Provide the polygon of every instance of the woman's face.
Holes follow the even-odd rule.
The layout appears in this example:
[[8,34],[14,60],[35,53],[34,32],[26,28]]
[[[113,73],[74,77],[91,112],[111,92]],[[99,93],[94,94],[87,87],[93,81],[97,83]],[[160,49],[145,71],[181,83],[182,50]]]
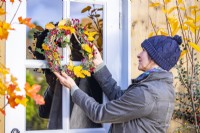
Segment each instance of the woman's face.
[[154,61],[150,58],[146,50],[144,48],[143,51],[140,52],[137,56],[139,62],[138,69],[142,71],[146,71],[151,69],[155,67],[156,66],[157,66]]

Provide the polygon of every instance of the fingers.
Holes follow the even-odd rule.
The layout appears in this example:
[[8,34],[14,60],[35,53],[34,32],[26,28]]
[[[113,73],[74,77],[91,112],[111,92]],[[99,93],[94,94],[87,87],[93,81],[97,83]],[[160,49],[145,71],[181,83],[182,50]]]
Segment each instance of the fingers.
[[95,54],[99,53],[99,51],[95,45],[93,45],[94,53]]
[[56,78],[61,79],[63,77],[57,72],[52,72],[58,77]]
[[66,80],[69,76],[64,72],[61,72],[62,76],[66,78]]

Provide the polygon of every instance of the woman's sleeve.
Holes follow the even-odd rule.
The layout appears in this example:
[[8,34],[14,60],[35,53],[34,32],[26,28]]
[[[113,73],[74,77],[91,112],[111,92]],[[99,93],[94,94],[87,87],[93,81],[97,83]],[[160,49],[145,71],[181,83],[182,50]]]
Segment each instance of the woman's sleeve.
[[113,79],[111,74],[105,64],[103,67],[93,74],[93,77],[96,79],[103,91],[105,93],[109,100],[111,100],[118,99],[124,92],[125,91],[121,90],[120,86],[118,86],[116,81]]
[[53,96],[53,91],[49,88],[51,87],[48,87],[45,92],[44,95],[45,104],[44,105],[40,105],[39,108],[39,116],[42,118],[49,118],[49,116],[51,108]]
[[85,93],[79,89],[75,91],[72,97],[73,102],[80,106],[91,120],[97,123],[120,123],[125,122],[146,116],[151,113],[152,109],[155,104],[155,100],[154,100],[149,92],[143,87],[144,88],[135,88],[126,92],[123,96],[116,100],[111,101],[105,104],[100,104],[95,101],[92,97],[90,97]]

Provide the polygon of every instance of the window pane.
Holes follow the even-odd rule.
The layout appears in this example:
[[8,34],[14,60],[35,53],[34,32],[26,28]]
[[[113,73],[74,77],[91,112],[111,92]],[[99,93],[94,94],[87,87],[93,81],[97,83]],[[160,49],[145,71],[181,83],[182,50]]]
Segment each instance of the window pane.
[[[88,31],[91,32],[97,32],[97,34],[93,36],[95,38],[93,42],[102,53],[103,49],[103,5],[99,4],[93,4],[74,2],[70,2],[70,15],[71,19],[79,19],[81,23],[84,26],[86,26]],[[78,43],[74,37],[72,35],[71,41],[73,45],[72,56],[72,60],[75,61],[80,61],[82,58],[81,54],[79,53],[80,47]]]
[[[43,28],[45,27],[45,23],[46,24],[49,22],[57,23],[58,21],[62,19],[62,8],[63,4],[62,0],[27,0],[27,17],[30,18],[31,18],[31,22],[32,22],[38,26],[40,26]],[[31,29],[27,28],[27,52],[26,56],[27,59],[31,59],[35,58],[32,52],[33,51],[35,51],[35,41],[37,40],[34,40],[34,32],[36,32],[36,30],[35,29]],[[41,55],[37,58],[42,59],[44,58],[42,57],[40,58]],[[41,45],[41,43],[38,44]]]
[[[74,2],[70,2],[70,15],[71,19],[79,19],[81,24],[82,24],[87,27],[87,31],[91,32],[95,32],[94,31],[98,33],[94,38],[95,38],[93,42],[99,49],[102,53],[103,47],[103,19],[103,5],[97,4],[93,4]],[[99,124],[92,122],[78,106],[72,102],[71,101],[70,116],[70,128],[72,129],[85,128],[97,128],[102,127],[102,124]],[[85,92],[90,96],[94,98],[97,102],[102,103],[103,99],[102,93],[101,89],[96,80],[92,77],[87,77],[89,78],[81,79],[77,79],[76,81],[80,89],[81,89]],[[79,53],[80,47],[77,40],[72,36],[71,40],[73,49],[72,52],[72,60],[75,61],[80,61],[82,58],[81,54]],[[82,12],[82,10],[87,10],[86,12]]]
[[[31,99],[28,97],[27,97],[29,100],[26,107],[26,130],[42,130],[47,129],[47,125],[48,121],[47,119],[42,119],[44,118],[39,117],[38,113],[39,107],[39,105],[36,105],[33,99]],[[41,70],[39,69],[26,69],[26,82],[27,82],[32,86],[33,84],[37,84],[41,86],[41,88],[38,94],[43,95],[43,94],[47,87],[46,79],[43,73],[39,71]]]

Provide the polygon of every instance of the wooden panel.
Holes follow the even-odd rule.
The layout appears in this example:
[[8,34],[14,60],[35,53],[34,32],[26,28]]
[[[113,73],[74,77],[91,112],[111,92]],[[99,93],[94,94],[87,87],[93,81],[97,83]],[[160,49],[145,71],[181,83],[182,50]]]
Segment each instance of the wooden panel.
[[[5,41],[0,41],[0,63],[5,65],[5,50],[6,52],[5,47]],[[4,127],[5,123],[5,118],[0,112],[0,133],[4,133],[5,129],[4,130],[5,125]],[[0,97],[0,107],[3,107],[4,105],[4,97]],[[5,16],[1,17],[3,16],[0,16],[0,21],[1,21],[5,20]]]

